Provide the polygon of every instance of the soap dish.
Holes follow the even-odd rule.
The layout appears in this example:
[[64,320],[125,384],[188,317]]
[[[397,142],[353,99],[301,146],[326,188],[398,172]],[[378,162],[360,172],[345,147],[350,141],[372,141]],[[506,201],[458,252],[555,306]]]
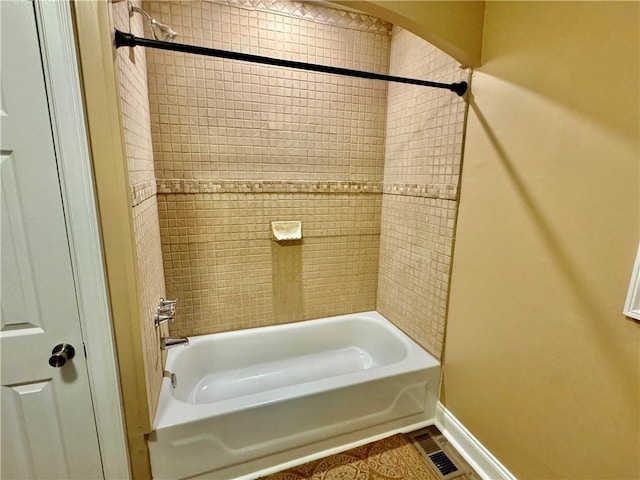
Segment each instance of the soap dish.
[[298,240],[302,239],[302,232],[301,221],[276,221],[271,223],[271,227],[272,231],[273,239],[277,241],[285,241]]

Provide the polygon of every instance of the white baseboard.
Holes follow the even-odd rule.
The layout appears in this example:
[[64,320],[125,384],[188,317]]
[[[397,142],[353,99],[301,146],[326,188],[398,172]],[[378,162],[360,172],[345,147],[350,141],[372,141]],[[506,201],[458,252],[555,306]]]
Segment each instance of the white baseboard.
[[438,402],[436,408],[436,417],[435,424],[445,437],[451,444],[479,475],[485,480],[516,480],[516,477],[477,440],[465,427],[442,403]]

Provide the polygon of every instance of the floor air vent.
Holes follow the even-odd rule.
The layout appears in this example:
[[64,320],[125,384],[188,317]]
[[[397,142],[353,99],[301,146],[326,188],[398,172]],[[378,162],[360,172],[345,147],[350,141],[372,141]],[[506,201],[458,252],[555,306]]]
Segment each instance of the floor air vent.
[[459,470],[447,455],[442,451],[429,455],[429,458],[433,463],[444,478],[451,478],[453,477],[446,477],[451,474],[459,471]]
[[424,457],[427,462],[440,479],[445,480],[453,479],[466,473],[466,469],[460,467],[452,460],[452,456],[443,450],[443,446],[432,436],[428,429],[424,429],[407,434],[413,444]]
[[427,434],[422,434],[412,437],[412,439],[420,448],[418,449],[423,451],[421,452],[427,456],[435,452],[441,451],[441,448],[435,441],[429,433],[425,433]]

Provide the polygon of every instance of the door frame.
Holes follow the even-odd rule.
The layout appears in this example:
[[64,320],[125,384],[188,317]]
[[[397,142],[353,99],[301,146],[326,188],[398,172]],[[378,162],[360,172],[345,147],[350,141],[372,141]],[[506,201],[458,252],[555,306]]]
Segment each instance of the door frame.
[[34,3],[38,25],[51,122],[63,204],[83,341],[87,354],[87,367],[103,468],[105,478],[131,479],[116,355],[96,203],[93,175],[80,79],[73,20],[70,3],[66,1],[36,1]]

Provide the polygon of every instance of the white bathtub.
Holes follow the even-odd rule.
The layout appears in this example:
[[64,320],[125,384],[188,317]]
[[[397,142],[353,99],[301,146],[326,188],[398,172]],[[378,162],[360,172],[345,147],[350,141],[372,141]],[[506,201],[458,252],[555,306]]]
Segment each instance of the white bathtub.
[[235,478],[331,449],[346,447],[371,437],[428,424],[434,418],[440,378],[440,364],[376,311],[303,322],[195,337],[191,337],[189,346],[176,346],[169,350],[165,369],[174,374],[177,381],[174,389],[169,378],[164,379],[154,426],[149,442],[153,478],[201,478],[224,479]]

